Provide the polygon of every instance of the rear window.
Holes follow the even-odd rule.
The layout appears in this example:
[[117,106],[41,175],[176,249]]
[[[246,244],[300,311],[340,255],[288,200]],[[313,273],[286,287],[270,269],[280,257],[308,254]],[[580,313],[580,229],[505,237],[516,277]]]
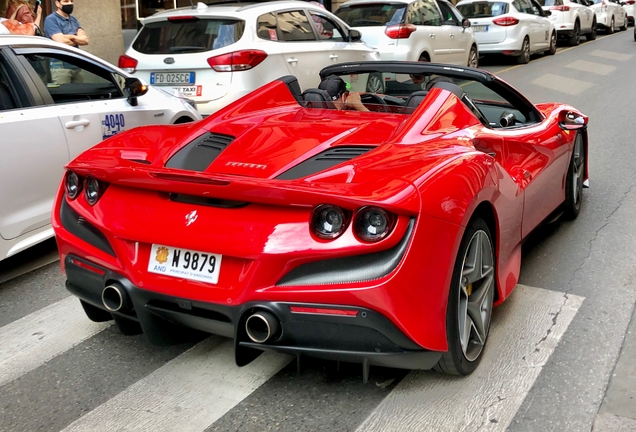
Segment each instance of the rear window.
[[455,6],[465,18],[479,18],[492,17],[504,14],[508,12],[508,3],[502,2],[476,2],[465,4]]
[[561,0],[539,0],[540,5],[543,6],[549,7],[550,6],[561,6],[563,5],[563,1]]
[[155,22],[144,25],[132,46],[136,51],[146,54],[167,54],[192,53],[219,49],[235,43],[242,37],[245,27],[245,22],[241,20],[225,19],[214,19],[193,19]]
[[403,3],[374,3],[372,4],[365,4],[346,6],[341,7],[336,11],[336,15],[352,27],[385,26],[403,23],[404,14],[407,5]]

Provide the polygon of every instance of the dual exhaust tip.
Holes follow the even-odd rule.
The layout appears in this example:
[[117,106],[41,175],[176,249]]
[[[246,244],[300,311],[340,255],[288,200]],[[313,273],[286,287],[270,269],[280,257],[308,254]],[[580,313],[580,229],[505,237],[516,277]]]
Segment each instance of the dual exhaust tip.
[[245,323],[245,329],[248,336],[254,343],[264,343],[278,336],[281,328],[279,320],[276,316],[269,312],[260,310],[254,313],[248,317]]

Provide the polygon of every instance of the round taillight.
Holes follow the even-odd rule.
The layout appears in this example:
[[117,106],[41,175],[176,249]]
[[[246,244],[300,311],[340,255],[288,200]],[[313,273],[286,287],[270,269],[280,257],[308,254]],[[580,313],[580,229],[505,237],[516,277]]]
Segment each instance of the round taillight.
[[320,205],[314,209],[311,223],[313,232],[316,236],[322,239],[334,239],[340,236],[345,230],[347,226],[347,218],[345,212],[339,207],[331,205]]
[[79,194],[81,190],[81,184],[79,176],[75,173],[71,171],[67,171],[66,175],[65,182],[66,193],[69,199],[74,200]]
[[354,229],[357,236],[362,240],[368,242],[376,242],[386,237],[392,228],[394,218],[381,208],[375,207],[364,207],[358,211],[355,217]]
[[95,205],[99,198],[101,193],[100,188],[100,182],[96,179],[92,177],[87,177],[85,183],[85,195],[87,202],[91,205]]

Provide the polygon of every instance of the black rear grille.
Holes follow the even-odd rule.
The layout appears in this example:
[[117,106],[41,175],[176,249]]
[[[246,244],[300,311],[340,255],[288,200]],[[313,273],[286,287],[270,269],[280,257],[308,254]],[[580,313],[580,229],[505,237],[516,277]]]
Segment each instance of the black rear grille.
[[330,168],[341,163],[348,161],[365,153],[375,148],[374,146],[350,146],[346,147],[338,147],[332,148],[320,153],[279,175],[276,179],[291,180],[305,177]]
[[209,166],[219,155],[236,137],[208,132],[195,139],[172,156],[165,165],[169,168],[176,168],[201,172],[206,170]]
[[194,195],[171,193],[169,196],[171,201],[198,205],[202,205],[214,207],[225,208],[240,208],[249,205],[249,202],[230,200],[207,197],[203,197]]

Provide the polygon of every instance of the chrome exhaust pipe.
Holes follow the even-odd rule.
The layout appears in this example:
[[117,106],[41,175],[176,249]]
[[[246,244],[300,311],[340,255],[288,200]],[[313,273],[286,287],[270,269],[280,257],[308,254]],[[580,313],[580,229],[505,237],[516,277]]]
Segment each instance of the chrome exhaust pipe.
[[130,305],[130,301],[126,292],[122,286],[114,282],[113,284],[106,286],[102,292],[101,300],[104,306],[108,311],[115,312],[119,311],[123,309],[129,309]]
[[280,327],[279,320],[271,313],[266,311],[258,311],[247,318],[245,325],[246,333],[251,340],[256,343],[264,343],[266,342],[279,333]]

